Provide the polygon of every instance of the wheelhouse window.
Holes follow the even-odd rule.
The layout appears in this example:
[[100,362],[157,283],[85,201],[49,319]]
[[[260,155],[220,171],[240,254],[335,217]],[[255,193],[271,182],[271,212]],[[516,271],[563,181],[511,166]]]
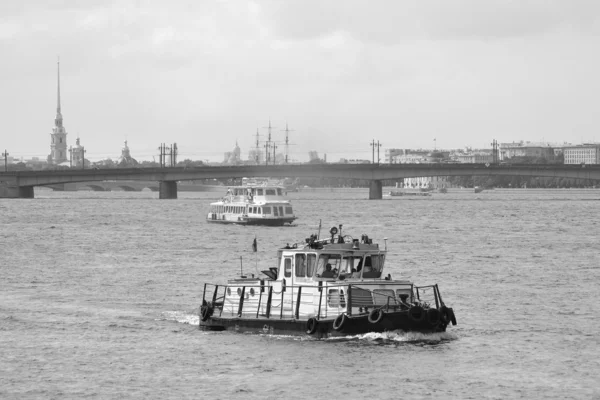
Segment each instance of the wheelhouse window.
[[344,256],[341,264],[340,275],[345,275],[346,277],[357,278],[361,277],[363,260],[362,256]]
[[340,254],[320,254],[317,265],[317,272],[316,276],[324,278],[337,278],[341,267],[341,262],[342,258]]
[[364,260],[364,265],[362,277],[365,278],[377,278],[381,276],[381,272],[383,267],[384,259],[384,254],[373,254],[371,255],[367,255]]
[[264,215],[268,215],[271,214],[271,207],[262,207],[262,212],[263,210],[262,214]]
[[283,194],[283,192],[281,188],[278,188],[276,189],[277,195],[282,196]]
[[317,262],[316,261],[316,254],[308,254],[307,257],[307,277],[311,277],[314,275],[316,267]]
[[284,276],[289,278],[290,276],[291,278],[292,263],[292,259],[290,258],[285,258],[284,261]]
[[295,255],[295,276],[298,277],[306,277],[306,272],[307,268],[306,261],[306,254],[299,253]]

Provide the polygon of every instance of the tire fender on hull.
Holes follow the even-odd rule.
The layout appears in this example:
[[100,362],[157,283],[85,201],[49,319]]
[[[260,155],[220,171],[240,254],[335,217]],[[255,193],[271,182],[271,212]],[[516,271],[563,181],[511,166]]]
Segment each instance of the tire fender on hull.
[[343,327],[347,320],[347,317],[345,313],[339,314],[333,322],[333,326],[332,326],[335,331],[339,331],[342,330]]
[[412,306],[408,311],[408,315],[411,320],[415,322],[420,322],[424,320],[426,315],[425,311],[421,306],[415,305],[417,306]]
[[318,326],[318,321],[316,318],[312,317],[307,321],[306,326],[306,333],[310,335],[314,334],[317,330]]
[[384,311],[380,308],[376,308],[372,310],[371,310],[368,316],[368,321],[373,324],[377,324],[378,323],[383,319],[384,315]]

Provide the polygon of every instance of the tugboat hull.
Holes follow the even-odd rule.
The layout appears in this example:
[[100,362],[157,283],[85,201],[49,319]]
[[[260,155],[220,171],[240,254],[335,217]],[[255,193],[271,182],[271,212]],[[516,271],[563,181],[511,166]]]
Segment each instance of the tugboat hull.
[[449,323],[455,323],[453,311],[448,308],[444,315],[436,309],[427,310],[419,320],[415,320],[409,311],[383,312],[380,318],[377,312],[352,316],[341,314],[334,319],[325,319],[293,320],[258,318],[231,318],[211,317],[204,321],[200,321],[199,329],[207,331],[232,331],[240,333],[272,334],[277,335],[312,336],[316,338],[339,337],[362,334],[373,332],[398,331],[428,333],[445,332]]

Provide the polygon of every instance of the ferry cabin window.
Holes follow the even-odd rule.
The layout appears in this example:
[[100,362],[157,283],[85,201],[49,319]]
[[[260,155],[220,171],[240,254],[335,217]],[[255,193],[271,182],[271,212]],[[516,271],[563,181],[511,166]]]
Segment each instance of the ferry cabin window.
[[282,190],[281,188],[277,188],[276,191],[277,191],[277,195],[282,196],[283,194]]
[[[337,254],[320,254],[317,265],[317,270],[316,277],[327,277],[337,278],[341,265],[341,255]],[[332,273],[327,273],[323,276],[326,271],[326,266],[330,264]],[[333,276],[327,276],[331,274]]]
[[280,216],[283,216],[284,215],[284,211],[282,206],[279,207],[279,212]]
[[292,207],[288,206],[286,207],[285,208],[285,213],[287,214],[291,214],[289,215],[293,214]]
[[306,261],[306,255],[304,254],[299,253],[295,255],[295,276],[298,277],[306,277],[306,272],[307,268]]
[[268,215],[271,214],[271,207],[262,207],[263,213],[264,215]]
[[275,195],[276,193],[275,189],[265,189],[266,195]]
[[256,194],[259,195],[263,195],[263,189],[256,189]]
[[277,207],[273,207],[274,216],[279,216],[278,209]]
[[292,260],[291,258],[290,258],[285,258],[284,263],[284,276],[289,278],[290,276],[291,278]]

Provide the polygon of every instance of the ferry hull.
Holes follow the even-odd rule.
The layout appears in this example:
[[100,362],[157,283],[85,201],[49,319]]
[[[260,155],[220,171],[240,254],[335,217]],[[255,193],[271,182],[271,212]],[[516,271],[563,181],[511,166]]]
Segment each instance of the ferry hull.
[[249,225],[272,226],[282,226],[286,224],[291,224],[295,218],[268,219],[251,219],[253,218],[236,220],[222,219],[217,219],[207,218],[207,222],[215,223],[228,224]]
[[369,333],[374,332],[379,333],[387,331],[397,331],[425,333],[445,332],[450,320],[442,318],[433,320],[425,316],[420,320],[416,320],[409,315],[408,310],[385,313],[377,322],[370,322],[368,313],[355,316],[338,316],[334,319],[322,319],[316,322],[303,319],[294,320],[290,319],[266,318],[227,318],[212,316],[205,321],[200,320],[199,329],[207,331],[232,331],[240,333],[247,333],[300,336],[311,336],[317,338],[342,337]]

